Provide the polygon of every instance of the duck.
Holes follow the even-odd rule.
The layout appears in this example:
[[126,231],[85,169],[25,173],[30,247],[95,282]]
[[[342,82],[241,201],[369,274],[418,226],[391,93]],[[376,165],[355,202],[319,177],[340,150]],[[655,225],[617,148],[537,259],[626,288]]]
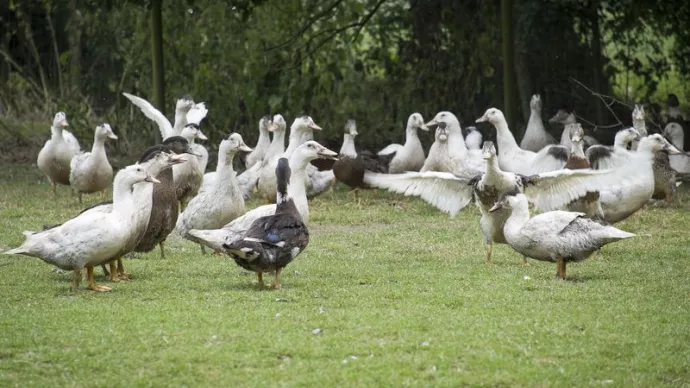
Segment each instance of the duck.
[[465,139],[466,147],[470,150],[481,150],[483,145],[483,137],[481,132],[474,126],[469,126],[465,128],[466,132]]
[[390,163],[389,170],[390,173],[399,173],[407,171],[419,171],[423,166],[425,162],[425,157],[424,150],[418,135],[418,130],[429,131],[429,129],[424,122],[423,117],[420,113],[413,113],[408,117],[405,135],[406,138],[405,143],[401,148],[394,146],[389,146],[380,151],[379,155],[385,150],[395,150],[395,155]]
[[470,150],[467,148],[459,121],[453,113],[447,111],[443,111],[438,113],[432,120],[424,125],[430,129],[434,128],[442,130],[436,133],[439,141],[434,143],[430,149],[429,156],[425,162],[425,164],[420,171],[432,171],[451,172],[457,175],[472,176],[481,173],[485,171],[485,161],[482,159],[480,150]]
[[63,270],[73,271],[72,291],[78,289],[83,268],[87,269],[88,289],[95,291],[110,291],[110,287],[102,286],[95,283],[93,276],[94,267],[114,257],[123,248],[134,232],[133,226],[137,221],[137,208],[147,198],[138,198],[133,188],[138,184],[159,183],[156,179],[147,173],[141,166],[133,165],[124,168],[116,174],[113,184],[113,207],[111,212],[85,212],[56,227],[38,232],[24,232],[26,240],[20,247],[4,252],[6,254],[18,254],[38,258]]
[[500,159],[497,155],[493,141],[485,141],[483,145],[482,156],[486,161],[486,172],[471,177],[461,176],[446,172],[410,172],[402,174],[382,174],[365,172],[364,182],[372,186],[407,195],[417,196],[444,212],[448,213],[451,218],[468,205],[473,196],[481,214],[480,224],[486,247],[486,262],[492,264],[491,257],[494,243],[504,244],[503,225],[508,216],[506,212],[489,212],[490,208],[505,194],[515,192],[523,192],[538,209],[545,211],[556,209],[605,186],[614,178],[613,171],[577,170],[565,169],[526,176],[522,174],[505,171],[500,168]]
[[244,158],[245,167],[249,169],[257,163],[263,160],[269,148],[271,143],[269,127],[272,125],[271,115],[266,115],[259,120],[259,137],[256,144],[251,153]]
[[641,138],[636,152],[617,152],[613,154],[599,153],[589,154],[589,162],[595,168],[615,169],[617,173],[617,179],[611,181],[610,185],[600,192],[600,199],[605,221],[613,224],[624,220],[642,208],[652,197],[654,190],[654,174],[653,163],[654,155],[661,151],[667,151],[670,155],[681,153],[660,134],[653,134]]
[[[196,238],[188,233],[190,229],[212,229],[219,228],[245,213],[245,205],[243,196],[238,186],[235,172],[233,168],[233,159],[238,152],[249,152],[253,151],[245,144],[241,135],[237,133],[232,133],[220,142],[218,154],[218,162],[214,184],[200,191],[190,202],[178,218],[176,228],[178,232],[183,238],[196,242]],[[202,254],[205,246],[201,245]]]
[[518,193],[514,195],[506,195],[491,208],[490,212],[502,209],[507,210],[510,214],[503,227],[503,231],[507,244],[517,252],[534,260],[553,262],[557,264],[556,278],[566,280],[566,263],[583,261],[607,244],[637,236],[632,233],[626,232],[600,220],[593,220],[582,213],[559,210],[546,212],[530,217],[528,199],[524,194]]
[[[193,126],[198,131],[192,140],[190,140],[190,146],[197,156],[198,162],[198,167],[202,176],[206,172],[209,156],[208,150],[202,145],[197,143],[193,140],[207,140],[207,137],[201,132],[200,125],[201,121],[205,118],[208,112],[204,103],[197,103],[191,108],[187,114],[187,123],[184,127]],[[180,135],[185,136],[181,131]]]
[[560,144],[564,146],[569,149],[573,146],[570,142],[571,135],[566,129],[566,125],[578,123],[575,112],[570,110],[566,108],[560,108],[556,113],[556,114],[547,121],[552,124],[559,124],[563,125],[563,132],[561,133]]
[[204,156],[199,152],[201,148],[205,151],[204,146],[196,147],[194,143],[195,139],[199,139],[206,140],[207,138],[201,131],[197,124],[191,123],[185,126],[180,135],[187,140],[188,145],[192,152],[187,159],[187,163],[174,166],[172,170],[176,192],[177,199],[180,203],[180,206],[183,210],[186,205],[199,191],[203,182],[204,175],[201,169],[200,160]]
[[[683,126],[677,122],[670,122],[664,127],[663,136],[669,140],[679,151],[685,151],[684,145],[685,137]],[[676,172],[684,174],[690,173],[690,156],[683,152],[681,154],[669,155],[669,162],[671,166]]]
[[[584,131],[579,123],[574,124],[568,124],[569,128],[565,128],[571,135],[571,141],[572,147],[570,151],[570,155],[564,168],[573,170],[584,169],[591,169],[591,165],[584,153],[583,146]],[[600,195],[598,191],[586,192],[586,195],[577,199],[566,205],[565,210],[584,213],[588,217],[593,218],[604,219],[603,209],[599,200]]]
[[[282,154],[271,154],[271,159],[267,158],[262,165],[257,184],[257,189],[261,196],[271,203],[275,202],[276,185],[275,170],[279,157],[286,157],[289,161],[291,155],[303,142],[303,136],[310,136],[313,130],[321,130],[321,127],[316,124],[310,116],[304,115],[296,118],[291,125],[288,146]],[[277,122],[274,116],[274,125],[281,126],[284,122],[284,118],[281,123],[282,115]],[[274,139],[276,135],[274,131]]]
[[546,130],[542,118],[542,101],[539,94],[535,94],[531,97],[530,104],[530,109],[531,111],[525,132],[520,144],[520,148],[527,151],[538,152],[546,146],[556,143],[555,139]]
[[70,165],[72,158],[80,152],[80,147],[76,138],[68,131],[64,129],[69,125],[64,112],[57,112],[51,126],[51,138],[44,145],[37,157],[37,163],[39,170],[45,174],[50,183],[53,194],[57,195],[56,184],[69,185],[70,183],[69,178],[71,169]]
[[[295,149],[289,159],[289,163],[291,171],[290,184],[287,189],[289,197],[293,199],[296,207],[305,224],[309,224],[309,209],[306,188],[306,168],[310,161],[319,158],[328,158],[335,159],[338,154],[314,141],[307,141]],[[188,233],[197,238],[201,243],[215,251],[223,251],[223,244],[228,244],[240,238],[251,226],[255,220],[261,217],[275,214],[276,204],[267,204],[253,209],[219,229],[207,230],[192,229]]]
[[482,117],[476,120],[478,122],[490,122],[496,129],[496,135],[499,152],[498,157],[500,168],[505,171],[514,172],[527,175],[563,169],[568,158],[569,154],[569,149],[562,145],[549,145],[543,148],[538,152],[534,152],[521,149],[517,144],[512,134],[509,129],[503,113],[499,110],[495,108],[489,108]]
[[[162,141],[173,136],[179,136],[187,123],[187,115],[191,109],[197,105],[190,96],[184,95],[176,101],[175,118],[174,124],[171,124],[169,120],[157,109],[148,101],[140,97],[125,92],[121,93],[143,112],[145,116],[156,123],[160,131]],[[198,108],[204,106],[201,102]]]
[[276,289],[281,289],[280,275],[283,269],[301,253],[305,250],[309,242],[309,231],[288,191],[290,180],[291,170],[287,159],[283,157],[278,160],[275,174],[277,183],[276,204],[274,214],[258,218],[251,225],[239,238],[231,242],[223,244],[224,252],[231,257],[240,267],[257,273],[259,286],[263,288],[263,272],[275,272],[275,281],[270,287]]
[[641,137],[638,131],[634,128],[631,127],[620,130],[616,133],[613,146],[597,145],[591,146],[586,150],[585,155],[590,163],[591,167],[595,169],[603,169],[622,165],[621,164],[614,162],[620,158],[627,158],[630,154],[628,148],[632,143],[634,141],[639,141]]
[[82,194],[102,191],[105,198],[106,194],[106,189],[111,182],[113,177],[113,170],[108,160],[105,148],[105,143],[106,139],[110,139],[117,140],[118,138],[113,132],[109,124],[105,123],[95,128],[94,140],[91,152],[86,152],[75,155],[72,159],[70,165],[70,175],[69,180],[74,192],[76,193],[80,204],[82,203]]
[[345,125],[345,130],[343,142],[339,152],[337,160],[331,159],[317,159],[311,162],[319,168],[325,170],[332,170],[336,179],[352,189],[357,200],[359,200],[358,195],[358,189],[369,189],[370,187],[363,182],[363,178],[365,170],[383,173],[387,173],[389,165],[395,154],[378,155],[368,151],[357,151],[355,145],[355,139],[358,133],[355,119],[348,119]]
[[[641,137],[647,136],[646,124],[645,119],[645,114],[643,105],[639,104],[635,104],[632,114],[632,119],[633,127],[637,130]],[[634,151],[637,149],[637,141],[634,141],[631,145],[630,149]]]

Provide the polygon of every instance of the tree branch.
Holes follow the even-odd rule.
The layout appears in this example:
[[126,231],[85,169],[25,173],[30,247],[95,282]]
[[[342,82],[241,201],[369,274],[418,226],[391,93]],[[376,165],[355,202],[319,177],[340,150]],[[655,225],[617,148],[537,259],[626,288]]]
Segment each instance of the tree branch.
[[[331,5],[327,7],[323,10],[315,15],[306,22],[293,36],[289,38],[285,41],[275,46],[269,48],[264,51],[267,52],[274,51],[289,45],[300,37],[319,20],[328,15],[339,5],[344,1],[342,0],[335,0]],[[329,18],[333,16],[331,15]]]
[[360,23],[359,21],[359,25],[353,36],[352,41],[354,42],[357,38],[362,30],[365,26],[372,18],[381,6],[386,0],[379,0],[373,8],[364,18]]
[[[612,104],[616,102],[631,109],[633,109],[629,105],[622,102],[610,96],[604,95],[600,93],[594,91],[573,77],[569,77],[571,81],[572,81],[578,84],[593,95],[599,98],[609,111],[614,117],[617,121],[619,125],[624,126],[622,122],[611,108]],[[610,99],[607,103],[606,99]]]

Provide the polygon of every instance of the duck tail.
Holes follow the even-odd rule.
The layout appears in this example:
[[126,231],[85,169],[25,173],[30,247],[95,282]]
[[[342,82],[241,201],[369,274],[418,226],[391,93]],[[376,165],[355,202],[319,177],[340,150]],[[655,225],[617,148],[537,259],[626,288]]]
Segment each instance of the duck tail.
[[217,251],[223,251],[223,244],[227,241],[226,239],[228,232],[221,229],[209,230],[204,230],[192,229],[188,231],[187,230],[187,234],[193,236],[201,244]]
[[29,252],[25,247],[21,246],[16,248],[5,251],[3,254],[10,255],[17,255],[28,254]]
[[611,227],[607,228],[607,235],[608,239],[612,241],[616,241],[620,240],[637,236],[637,235],[632,233],[626,232],[624,231],[611,226]]

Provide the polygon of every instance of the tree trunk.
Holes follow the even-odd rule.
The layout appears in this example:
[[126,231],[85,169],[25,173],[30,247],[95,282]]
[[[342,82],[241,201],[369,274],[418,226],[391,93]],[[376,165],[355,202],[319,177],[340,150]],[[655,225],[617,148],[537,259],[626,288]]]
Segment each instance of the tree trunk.
[[[592,0],[590,3],[590,14],[592,26],[592,39],[593,65],[592,72],[593,90],[597,92],[606,94],[607,92],[602,84],[602,74],[603,70],[602,59],[601,33],[599,23],[598,8],[599,10],[599,0]],[[596,123],[602,125],[605,123],[604,118],[604,112],[602,104],[596,104]]]
[[[151,40],[153,87],[153,95],[154,103],[160,112],[165,116],[165,101],[164,78],[163,46],[162,25],[162,0],[152,0],[151,17]],[[156,140],[160,143],[159,135],[156,130]]]
[[514,128],[516,115],[515,73],[513,33],[513,0],[501,0],[501,23],[502,43],[503,65],[504,112],[509,128]]
[[80,89],[81,75],[81,22],[80,12],[73,11],[79,9],[78,0],[69,0],[69,9],[73,10],[67,29],[69,49],[69,86],[72,91],[78,90]]
[[[516,77],[516,84],[519,97],[518,101],[522,120],[520,120],[521,124],[527,123],[531,112],[530,106],[530,102],[532,94],[536,93],[529,70],[529,44],[526,39],[525,28],[518,24],[514,29],[515,65],[514,69]],[[515,135],[521,139],[524,135],[526,124],[514,129]],[[518,1],[518,10],[520,3],[522,2]]]

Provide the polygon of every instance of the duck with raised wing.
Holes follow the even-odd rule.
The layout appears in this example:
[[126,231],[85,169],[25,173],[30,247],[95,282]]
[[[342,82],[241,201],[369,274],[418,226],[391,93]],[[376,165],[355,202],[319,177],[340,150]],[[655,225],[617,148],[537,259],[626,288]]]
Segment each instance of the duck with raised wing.
[[74,156],[70,164],[70,183],[74,191],[77,194],[80,205],[82,202],[82,193],[87,194],[102,191],[104,199],[106,195],[106,189],[111,182],[113,177],[113,170],[108,160],[105,148],[105,140],[110,139],[117,140],[118,137],[114,134],[109,124],[106,123],[95,128],[94,140],[91,152],[85,152]]
[[[194,242],[197,242],[194,236],[188,233],[190,229],[212,229],[219,228],[245,213],[245,205],[241,191],[238,186],[235,172],[233,168],[233,159],[238,152],[252,152],[250,148],[245,144],[240,134],[232,133],[220,143],[218,154],[218,163],[214,183],[198,193],[189,203],[178,219],[176,228],[182,237]],[[204,246],[200,245],[203,253]]]
[[542,102],[539,94],[534,94],[530,101],[530,109],[531,111],[525,132],[520,144],[520,148],[527,151],[538,152],[545,147],[552,144],[555,144],[556,142],[552,135],[546,131],[542,118]]
[[503,231],[507,244],[522,255],[541,261],[555,262],[557,266],[557,277],[564,280],[566,276],[566,263],[571,262],[576,262],[584,260],[605,245],[617,241],[635,236],[636,235],[618,229],[602,221],[588,218],[582,213],[563,211],[550,211],[530,217],[527,197],[523,194],[506,195],[490,209],[491,213],[500,209],[507,210],[510,214],[504,225]]
[[69,180],[71,168],[70,166],[72,158],[80,152],[80,147],[75,137],[68,131],[64,129],[69,125],[64,112],[58,112],[55,116],[51,128],[51,139],[47,140],[38,155],[37,162],[39,170],[45,174],[49,181],[54,195],[57,195],[56,188],[56,184],[69,185],[71,180]]
[[97,285],[93,278],[93,268],[115,257],[132,237],[138,214],[137,208],[147,198],[137,198],[133,189],[135,185],[144,182],[159,182],[151,176],[140,166],[133,165],[120,170],[115,177],[113,187],[113,208],[111,212],[85,212],[59,226],[38,232],[25,232],[26,240],[20,247],[4,252],[6,254],[19,254],[38,258],[61,269],[74,271],[72,289],[77,290],[81,277],[81,270],[86,266],[89,289],[96,291],[107,291],[111,288]]
[[275,280],[271,287],[277,289],[281,288],[280,277],[282,269],[298,256],[307,246],[309,242],[309,234],[308,229],[289,193],[290,178],[291,172],[287,158],[280,158],[276,168],[277,183],[276,204],[275,213],[255,220],[247,231],[237,240],[223,244],[224,252],[232,257],[237,264],[243,268],[257,273],[259,285],[263,288],[263,272],[275,272]]
[[428,131],[429,129],[425,123],[420,113],[413,113],[408,118],[405,135],[405,143],[401,148],[396,145],[392,145],[388,146],[378,153],[380,155],[387,150],[387,155],[395,151],[395,155],[391,162],[389,169],[389,173],[399,173],[407,171],[419,171],[423,166],[425,162],[424,150],[418,135],[418,130]]
[[489,108],[483,116],[476,120],[478,122],[488,122],[494,125],[496,129],[496,135],[499,152],[498,157],[499,165],[502,170],[528,175],[544,172],[559,170],[564,168],[569,155],[569,149],[561,145],[550,145],[543,148],[538,152],[534,152],[521,149],[517,144],[512,134],[509,129],[503,113],[499,110],[495,108]]
[[[288,193],[295,203],[297,209],[306,225],[309,221],[309,209],[306,190],[306,169],[309,162],[317,158],[336,158],[338,154],[313,141],[308,141],[296,148],[289,160],[291,172],[290,183]],[[251,210],[219,229],[211,230],[190,230],[189,234],[197,238],[201,243],[214,250],[222,250],[222,245],[231,243],[242,237],[255,220],[261,217],[275,214],[276,204],[267,204]]]
[[187,123],[187,113],[196,105],[190,96],[185,95],[176,101],[175,120],[173,124],[157,109],[148,101],[140,97],[125,92],[121,93],[143,112],[145,116],[156,123],[161,134],[161,139],[164,140],[173,136],[179,136]]
[[480,221],[486,247],[486,262],[491,263],[493,243],[505,243],[503,232],[503,225],[509,213],[499,211],[490,213],[488,210],[506,193],[524,192],[539,209],[546,211],[558,208],[605,186],[613,179],[613,171],[573,170],[566,169],[526,176],[521,174],[503,171],[500,167],[493,142],[485,140],[482,153],[486,163],[486,172],[470,178],[443,172],[410,172],[402,174],[381,174],[365,172],[364,181],[374,187],[384,188],[401,194],[417,196],[453,217],[469,203],[473,195],[482,215]]

